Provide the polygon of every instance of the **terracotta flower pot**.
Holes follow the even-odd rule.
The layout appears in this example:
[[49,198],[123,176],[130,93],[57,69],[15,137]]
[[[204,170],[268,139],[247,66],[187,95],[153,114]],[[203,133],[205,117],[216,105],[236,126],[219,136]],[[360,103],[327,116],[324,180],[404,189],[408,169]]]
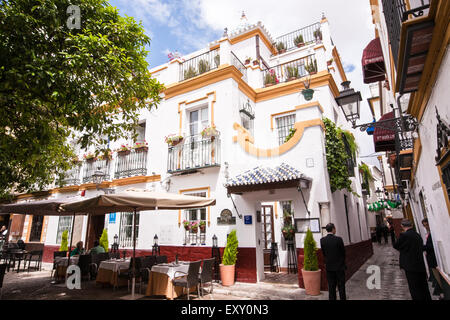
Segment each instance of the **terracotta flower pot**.
[[245,60],[245,64],[250,64],[250,60]]
[[146,146],[141,146],[143,147],[135,148],[135,152],[141,152],[148,151],[148,147]]
[[254,66],[259,65],[259,61],[258,60],[254,60],[253,63]]
[[229,286],[233,285],[235,281],[234,277],[235,273],[235,265],[226,265],[220,264],[220,274],[223,287],[224,286]]
[[272,83],[269,83],[265,84],[265,87],[269,87],[275,85]]
[[130,154],[132,152],[129,150],[125,150],[123,151],[118,151],[118,155],[123,156]]
[[321,279],[321,270],[315,271],[307,271],[303,269],[301,269],[305,288],[306,294],[311,295],[320,295]]
[[297,47],[300,48],[304,46],[304,43],[300,43],[296,44]]

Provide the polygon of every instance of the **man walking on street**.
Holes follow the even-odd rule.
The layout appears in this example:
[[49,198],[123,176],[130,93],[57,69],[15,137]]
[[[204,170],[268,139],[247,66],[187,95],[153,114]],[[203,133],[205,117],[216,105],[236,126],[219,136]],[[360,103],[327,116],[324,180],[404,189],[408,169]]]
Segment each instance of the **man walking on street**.
[[345,250],[344,243],[341,237],[335,236],[336,229],[333,223],[326,224],[327,235],[320,240],[321,247],[325,260],[327,278],[329,293],[329,300],[336,300],[336,286],[338,287],[340,300],[346,300],[345,283],[345,271],[346,267],[345,262]]
[[400,256],[399,260],[400,264],[400,268],[404,270],[408,283],[411,296],[413,300],[431,300],[431,296],[428,288],[427,277],[423,256],[423,244],[421,236],[413,230],[411,221],[405,219],[400,223],[404,232],[400,234],[399,238],[393,247],[400,252]]

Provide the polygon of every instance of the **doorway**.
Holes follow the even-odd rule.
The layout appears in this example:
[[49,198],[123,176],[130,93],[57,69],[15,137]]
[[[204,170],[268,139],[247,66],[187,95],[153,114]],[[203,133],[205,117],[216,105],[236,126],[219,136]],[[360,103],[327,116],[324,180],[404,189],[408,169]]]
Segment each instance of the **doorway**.
[[104,228],[105,220],[105,215],[89,215],[88,225],[87,232],[87,237],[85,247],[86,250],[92,248],[95,240],[99,240],[102,234]]
[[30,243],[31,242],[40,242],[41,240],[42,228],[43,226],[44,216],[40,215],[34,215],[32,221],[31,230],[29,238]]

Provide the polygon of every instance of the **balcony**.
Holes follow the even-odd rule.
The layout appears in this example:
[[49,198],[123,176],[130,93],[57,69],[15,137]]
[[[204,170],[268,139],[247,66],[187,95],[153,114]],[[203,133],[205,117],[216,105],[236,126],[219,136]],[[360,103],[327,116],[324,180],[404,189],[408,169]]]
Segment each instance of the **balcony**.
[[114,178],[117,179],[129,177],[134,176],[147,175],[147,160],[148,148],[139,148],[141,149],[130,150],[123,152],[118,152],[115,162],[115,169]]
[[220,166],[220,137],[208,138],[202,138],[199,136],[192,136],[185,138],[180,144],[168,148],[168,158],[167,169],[168,173],[184,172],[191,171],[201,168],[213,167]]
[[247,78],[247,69],[244,65],[237,57],[232,51],[231,54],[231,61],[232,65],[236,67],[243,75],[242,79],[246,82],[248,81]]
[[67,186],[76,185],[80,184],[80,180],[81,164],[76,164],[75,167],[64,173],[64,175],[63,179],[59,181],[58,185],[63,186]]
[[274,85],[278,83],[285,82],[297,79],[317,72],[317,63],[314,54],[308,56],[285,63],[269,68],[264,69],[262,73],[264,85],[267,86]]
[[402,0],[383,0],[383,8],[394,61],[397,71],[397,85],[396,92],[407,93],[417,91],[431,42],[434,28],[434,22],[432,18],[428,16],[430,5],[430,0],[412,0],[408,1]]
[[104,178],[104,180],[110,180],[110,166],[111,160],[103,160],[97,159],[99,160],[91,160],[85,161],[83,171],[83,175],[82,182],[85,183],[89,183],[93,182],[93,175],[96,170],[100,170],[106,174]]
[[303,28],[286,34],[276,38],[276,44],[280,43],[280,42],[284,44],[286,48],[286,51],[292,50],[298,47],[297,46],[294,41],[297,37],[301,35],[303,37],[304,45],[307,45],[312,43],[317,42],[322,40],[322,36],[320,28],[321,28],[321,24],[318,22]]
[[180,72],[179,76],[180,82],[194,77],[209,71],[212,70],[217,69],[220,64],[220,59],[219,48],[202,54],[194,57],[182,63],[180,67]]

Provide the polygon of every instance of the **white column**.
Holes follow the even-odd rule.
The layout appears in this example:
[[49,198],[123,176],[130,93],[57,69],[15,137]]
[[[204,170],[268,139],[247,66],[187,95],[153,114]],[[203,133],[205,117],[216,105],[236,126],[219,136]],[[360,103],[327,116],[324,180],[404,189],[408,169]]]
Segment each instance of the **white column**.
[[220,44],[220,65],[227,64],[231,65],[231,44],[228,38],[223,38],[219,40]]

